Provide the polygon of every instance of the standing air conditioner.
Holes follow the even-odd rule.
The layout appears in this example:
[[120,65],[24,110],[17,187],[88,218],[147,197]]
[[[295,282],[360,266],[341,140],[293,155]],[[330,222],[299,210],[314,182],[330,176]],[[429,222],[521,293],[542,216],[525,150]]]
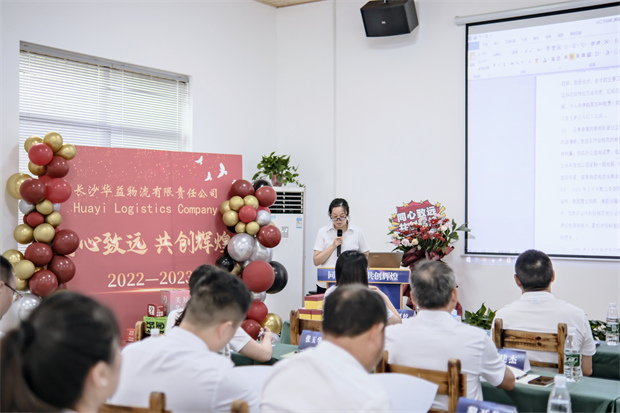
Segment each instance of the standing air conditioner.
[[288,281],[286,286],[281,292],[274,294],[268,294],[265,303],[270,313],[276,313],[285,321],[289,319],[290,311],[300,309],[304,304],[304,242],[305,224],[304,220],[305,202],[305,189],[296,187],[275,187],[277,198],[276,202],[270,207],[273,223],[280,229],[282,236],[280,244],[274,248],[272,260],[279,262],[285,267],[288,273]]

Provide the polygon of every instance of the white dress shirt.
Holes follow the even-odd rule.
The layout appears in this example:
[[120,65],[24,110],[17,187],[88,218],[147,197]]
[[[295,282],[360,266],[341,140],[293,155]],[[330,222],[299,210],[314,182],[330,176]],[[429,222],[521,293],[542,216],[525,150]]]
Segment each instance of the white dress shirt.
[[[550,292],[542,291],[523,293],[519,299],[497,311],[495,317],[503,320],[503,328],[507,329],[538,332],[557,333],[557,323],[566,323],[568,328],[575,327],[577,331],[577,340],[581,349],[581,355],[591,356],[595,354],[596,348],[587,316],[584,311],[573,305],[555,298]],[[527,350],[529,360],[553,363],[558,363],[557,353],[534,351]],[[542,370],[539,366],[535,369]]]
[[[335,291],[338,286],[336,285],[332,285],[332,286],[328,288],[324,294],[324,303],[325,301],[329,295]],[[388,319],[393,316],[401,317],[400,316],[399,314],[395,314],[391,311],[389,306],[386,303],[386,309],[387,319]]]
[[[429,310],[421,309],[416,317],[403,320],[402,324],[393,325],[386,328],[386,343],[385,347],[389,355],[389,363],[409,366],[426,369],[447,371],[447,363],[450,358],[460,359],[461,365],[461,372],[466,374],[467,380],[467,397],[476,400],[483,400],[480,379],[482,377],[495,387],[503,382],[506,367],[498,353],[497,349],[485,331],[479,328],[464,324],[454,319],[450,313],[440,310]],[[439,409],[447,410],[447,395],[438,395],[433,406]]]
[[[347,230],[342,234],[343,242],[341,246],[341,253],[345,251],[354,250],[364,253],[369,252],[369,247],[365,240],[363,232],[361,228],[349,223]],[[332,244],[337,236],[337,231],[332,224],[321,228],[320,228],[318,232],[314,246],[314,251],[323,251]],[[320,265],[322,267],[330,267],[335,268],[337,257],[337,250],[334,250],[327,260],[327,261]],[[317,282],[321,287],[326,288],[326,282]]]
[[386,391],[376,386],[365,369],[349,352],[324,339],[317,347],[309,349],[277,363],[266,380],[262,393],[261,412],[391,412],[390,400]]
[[249,403],[251,411],[256,412],[258,408],[258,394],[246,385],[242,385],[234,378],[233,365],[230,359],[209,350],[205,342],[196,335],[181,328],[173,328],[164,335],[150,338],[127,345],[122,353],[121,371],[118,389],[110,402],[116,404],[139,406],[148,406],[149,393],[155,391],[163,392],[166,396],[166,408],[174,412],[229,412],[232,401],[242,399]]

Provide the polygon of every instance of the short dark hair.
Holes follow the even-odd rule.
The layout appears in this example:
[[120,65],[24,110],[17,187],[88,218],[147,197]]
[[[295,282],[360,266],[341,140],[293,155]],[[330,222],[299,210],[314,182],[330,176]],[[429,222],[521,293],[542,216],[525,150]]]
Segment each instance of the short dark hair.
[[193,324],[208,327],[229,320],[237,323],[242,321],[251,303],[251,296],[250,292],[243,282],[236,276],[221,269],[208,265],[204,265],[196,269],[207,273],[192,287],[190,300],[187,305],[185,313],[185,319]]
[[347,216],[349,215],[349,206],[346,200],[342,198],[334,198],[329,205],[328,214],[331,218],[332,209],[339,207],[343,207]]
[[119,328],[114,315],[111,310],[94,300],[78,293],[65,291],[54,293],[44,299],[33,311],[26,321],[22,321],[19,327],[9,332],[2,341],[0,348],[0,365],[1,411],[49,411],[74,409],[76,403],[82,395],[85,380],[91,368],[101,360],[112,365],[119,343]]
[[3,281],[5,284],[9,284],[10,282],[13,278],[13,269],[12,265],[9,260],[2,256],[0,256],[0,281]]
[[524,290],[529,291],[544,290],[549,286],[553,277],[553,267],[550,258],[543,252],[531,249],[520,254],[515,264],[515,273]]
[[386,305],[377,293],[361,285],[345,285],[336,289],[325,302],[324,309],[322,327],[323,333],[331,335],[335,337],[355,337],[368,331],[377,323],[386,324],[387,316]]
[[335,269],[336,283],[339,286],[350,284],[363,284],[364,286],[368,286],[368,261],[364,253],[354,250],[344,251],[338,258]]
[[444,307],[449,304],[452,292],[456,287],[456,283],[454,271],[446,264],[440,261],[424,260],[416,264],[410,276],[410,286],[418,306],[422,308],[431,309],[438,309]]

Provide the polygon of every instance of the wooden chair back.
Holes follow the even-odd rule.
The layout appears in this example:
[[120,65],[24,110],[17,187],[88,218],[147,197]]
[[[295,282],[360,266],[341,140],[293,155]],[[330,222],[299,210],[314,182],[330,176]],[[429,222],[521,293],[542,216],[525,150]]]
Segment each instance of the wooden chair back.
[[149,408],[110,404],[106,403],[99,408],[99,413],[171,413],[171,411],[165,409],[166,401],[165,394],[160,392],[151,392],[149,398]]
[[135,325],[135,341],[139,341],[147,337],[146,332],[146,323],[143,321],[137,321]]
[[[406,374],[423,379],[438,385],[437,395],[448,395],[448,408],[447,413],[455,413],[459,397],[466,397],[466,379],[465,374],[461,373],[461,364],[459,359],[449,359],[447,365],[447,371],[443,371],[424,369],[401,365],[388,363],[388,351],[384,350],[382,358],[375,370],[376,373],[397,373]],[[432,409],[428,412],[438,413],[441,412],[445,413],[446,411],[436,409]]]
[[321,331],[322,321],[316,320],[299,319],[299,310],[292,310],[290,313],[290,340],[292,345],[299,345],[299,342],[301,334],[304,330],[315,331]]
[[235,400],[232,402],[230,412],[233,413],[249,413],[249,406],[247,402],[239,399],[240,400]]
[[530,365],[535,366],[557,368],[560,375],[564,373],[564,350],[567,331],[567,325],[564,323],[559,323],[557,333],[545,333],[516,330],[503,329],[503,320],[498,318],[494,321],[493,340],[498,349],[506,348],[513,348],[523,350],[528,350],[554,352],[558,355],[558,363],[539,362],[530,360]]

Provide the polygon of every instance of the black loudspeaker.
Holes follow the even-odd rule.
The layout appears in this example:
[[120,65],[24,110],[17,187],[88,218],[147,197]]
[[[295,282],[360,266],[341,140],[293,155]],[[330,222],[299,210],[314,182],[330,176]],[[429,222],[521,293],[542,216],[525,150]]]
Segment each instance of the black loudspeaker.
[[410,33],[414,28],[418,26],[418,18],[413,0],[373,0],[364,5],[361,9],[361,12],[367,37],[375,37],[390,36]]

